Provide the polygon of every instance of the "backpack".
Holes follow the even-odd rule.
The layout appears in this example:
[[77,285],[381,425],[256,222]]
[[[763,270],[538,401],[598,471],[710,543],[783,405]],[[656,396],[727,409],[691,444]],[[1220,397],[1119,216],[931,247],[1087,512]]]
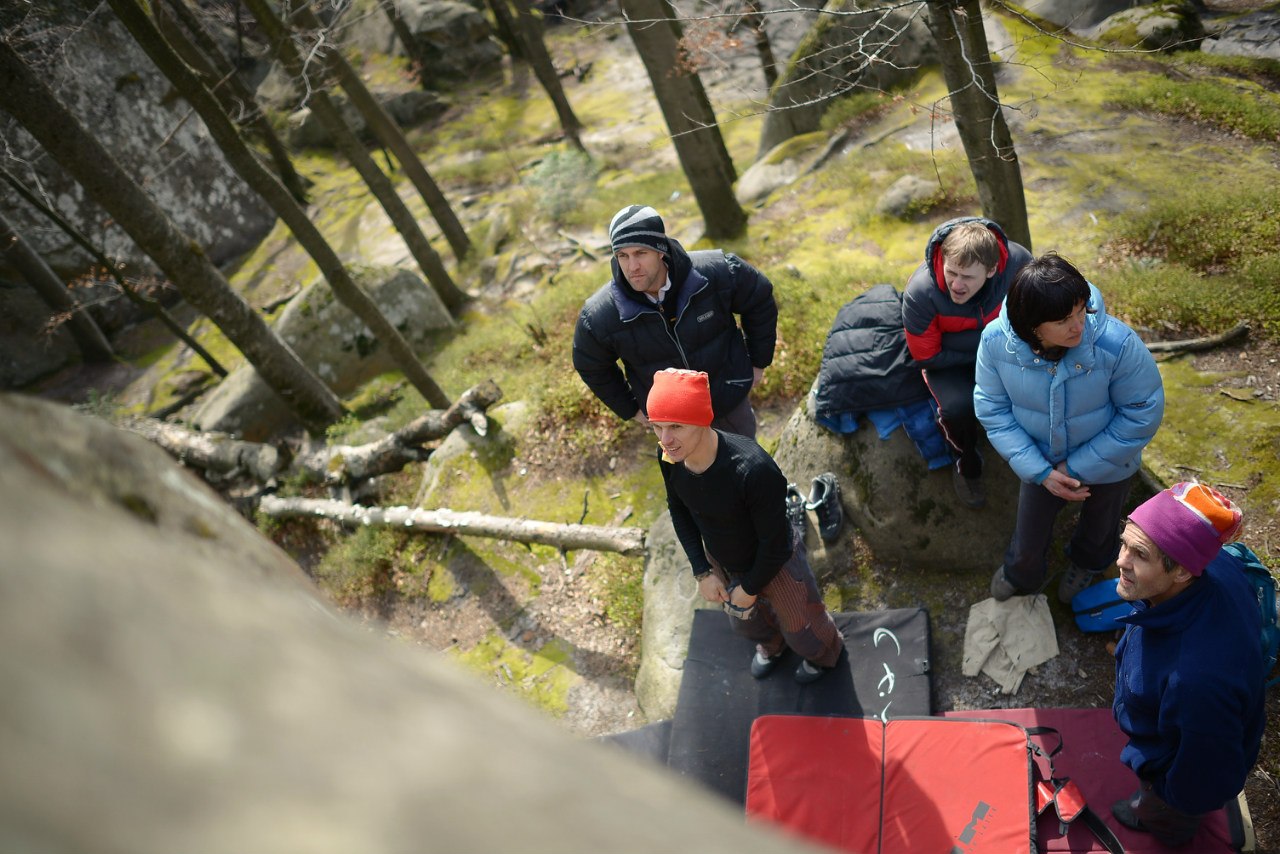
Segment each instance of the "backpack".
[[[1223,550],[1229,553],[1237,560],[1255,592],[1262,620],[1260,637],[1263,656],[1264,674],[1269,675],[1275,667],[1280,653],[1280,605],[1277,598],[1277,582],[1268,569],[1248,547],[1240,543],[1224,545]],[[1280,683],[1280,674],[1266,683],[1267,689]]]
[[[1277,582],[1268,569],[1248,547],[1241,543],[1233,543],[1225,545],[1214,562],[1222,560],[1224,551],[1244,573],[1254,591],[1261,618],[1260,641],[1263,654],[1264,676],[1269,675],[1275,667],[1280,656],[1280,600],[1277,595]],[[1080,591],[1072,600],[1073,616],[1078,627],[1084,632],[1102,632],[1125,628],[1115,620],[1131,612],[1128,604],[1116,592],[1117,579],[1105,579]],[[1280,683],[1280,674],[1266,682],[1267,689]]]

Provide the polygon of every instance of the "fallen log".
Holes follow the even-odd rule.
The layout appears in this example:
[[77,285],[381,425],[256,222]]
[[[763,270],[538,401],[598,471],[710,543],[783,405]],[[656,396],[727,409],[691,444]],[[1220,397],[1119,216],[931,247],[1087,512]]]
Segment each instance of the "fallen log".
[[326,446],[299,453],[291,460],[274,445],[240,441],[225,433],[194,431],[154,418],[135,418],[122,422],[121,426],[158,444],[182,463],[217,477],[229,477],[242,472],[262,484],[281,473],[287,467],[290,474],[300,474],[310,481],[333,485],[347,485],[401,469],[409,463],[426,459],[432,451],[421,447],[423,443],[444,437],[462,423],[469,423],[482,436],[488,432],[487,408],[502,398],[502,392],[493,380],[487,380],[465,391],[447,410],[431,410],[385,438],[367,444]]
[[272,518],[325,518],[349,525],[388,527],[437,533],[475,536],[549,545],[568,550],[586,549],[638,556],[645,552],[645,529],[633,527],[564,524],[516,518],[492,516],[476,512],[458,512],[445,508],[430,510],[403,506],[375,507],[352,504],[330,499],[284,498],[270,494],[262,496],[258,511]]
[[287,464],[287,458],[275,445],[240,441],[227,433],[190,431],[175,424],[152,418],[133,418],[122,422],[120,426],[138,434],[158,445],[183,464],[220,477],[228,477],[242,472],[263,483],[276,475]]
[[1155,342],[1147,344],[1148,350],[1153,353],[1176,353],[1201,351],[1211,349],[1230,342],[1247,334],[1249,330],[1248,324],[1241,322],[1231,329],[1219,334],[1184,340]]

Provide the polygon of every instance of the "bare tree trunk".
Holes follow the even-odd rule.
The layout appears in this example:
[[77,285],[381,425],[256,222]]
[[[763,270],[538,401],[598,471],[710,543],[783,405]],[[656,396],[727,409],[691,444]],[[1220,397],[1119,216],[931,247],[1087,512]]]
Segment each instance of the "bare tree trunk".
[[668,0],[620,0],[628,31],[645,66],[673,140],[679,160],[699,206],[710,239],[725,239],[740,236],[746,228],[747,216],[734,195],[732,185],[736,178],[736,172],[723,141],[715,116],[697,73],[681,69],[677,48],[682,34]]
[[237,173],[266,200],[288,226],[325,276],[338,300],[370,328],[375,338],[383,344],[409,380],[432,406],[443,408],[449,406],[449,399],[424,366],[402,334],[386,317],[376,303],[351,278],[338,256],[283,185],[257,161],[238,134],[234,126],[209,91],[171,49],[135,0],[108,0],[117,16],[160,70],[195,109]]
[[518,35],[511,11],[505,0],[487,0],[487,4],[494,17],[495,31],[500,41],[506,45],[513,60],[518,59],[527,60],[524,46]]
[[401,506],[384,508],[370,507],[327,499],[283,498],[270,494],[262,496],[258,510],[271,518],[326,518],[354,526],[394,527],[398,529],[483,537],[554,546],[566,550],[587,549],[639,556],[645,552],[645,529],[633,527],[613,527],[579,524],[565,524],[514,518],[492,516],[476,512],[456,512],[448,509],[426,510]]
[[[266,147],[281,181],[300,205],[308,202],[305,183],[294,167],[287,151],[257,102],[254,94],[243,81],[230,61],[204,27],[196,13],[186,6],[183,0],[168,0],[168,4],[186,28],[198,51],[193,53],[183,50],[184,40],[176,38],[161,24],[161,30],[188,63],[205,76],[206,84],[223,105],[224,111],[233,116],[237,116],[233,102],[238,99],[242,104],[243,118],[236,121],[253,131]],[[153,1],[152,5],[157,21],[164,21],[159,3]],[[203,68],[192,60],[201,53],[211,67]]]
[[65,285],[40,256],[16,231],[0,210],[0,253],[8,263],[18,270],[45,303],[65,324],[80,351],[84,361],[90,363],[108,363],[114,361],[115,355],[110,344],[98,325],[70,294]]
[[343,416],[343,409],[337,398],[270,329],[256,311],[235,293],[198,244],[178,229],[165,213],[149,198],[7,43],[0,39],[0,103],[84,189],[160,267],[188,301],[207,316],[245,356],[266,383],[280,395],[310,431],[320,431]]
[[[533,13],[527,0],[511,0],[517,14],[511,21],[514,35],[520,41],[523,54],[552,102],[565,135],[577,149],[585,153],[586,149],[581,141],[582,126],[568,100],[551,57],[546,47],[541,21]],[[505,0],[495,0],[495,7]]]
[[136,433],[158,445],[183,464],[215,477],[224,477],[243,472],[259,482],[265,482],[280,473],[287,459],[273,444],[240,441],[228,434],[212,431],[194,431],[154,418],[130,418],[117,425]]
[[121,293],[131,302],[159,321],[176,337],[200,357],[217,376],[226,377],[228,372],[158,301],[144,296],[125,280],[116,261],[106,256],[105,252],[91,241],[79,230],[32,192],[8,170],[0,166],[0,176],[25,200],[48,218],[70,238],[92,256],[114,280]]
[[984,215],[1000,224],[1009,238],[1031,249],[1032,245],[1020,168],[1009,130],[1005,122],[986,40],[979,0],[926,0],[931,27],[939,50],[939,56],[950,97],[953,115],[977,188]]
[[[373,132],[395,156],[424,201],[457,259],[462,261],[471,251],[470,240],[448,201],[419,158],[394,120],[374,97],[334,43],[324,40],[326,47],[319,53],[327,71],[332,73]],[[295,21],[318,34],[324,34],[324,26],[307,7],[301,5],[295,12]]]
[[416,68],[419,83],[425,91],[431,89],[426,73],[427,64],[411,31],[400,13],[395,0],[379,0],[379,5],[389,20],[393,30],[403,46],[406,54]]
[[391,220],[427,279],[450,311],[456,314],[468,298],[455,284],[409,210],[399,196],[393,184],[379,168],[342,118],[340,112],[327,95],[324,82],[312,80],[286,26],[275,15],[265,0],[244,0],[245,4],[255,16],[269,40],[276,56],[290,73],[307,87],[309,103],[316,117],[326,128],[341,151],[360,175]]
[[778,78],[776,63],[760,6],[758,0],[745,0],[746,12],[743,16],[742,21],[752,31],[757,53],[760,59],[764,78],[767,90],[771,91]]

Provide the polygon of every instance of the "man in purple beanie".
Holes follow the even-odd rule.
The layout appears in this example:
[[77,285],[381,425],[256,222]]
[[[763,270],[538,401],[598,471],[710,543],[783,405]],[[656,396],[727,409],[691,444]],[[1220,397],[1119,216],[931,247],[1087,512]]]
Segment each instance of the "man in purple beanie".
[[1166,846],[1181,847],[1191,843],[1205,814],[1218,809],[1238,794],[1258,755],[1265,718],[1260,615],[1252,588],[1235,557],[1221,547],[1239,538],[1243,514],[1228,498],[1202,484],[1180,483],[1155,495],[1130,514],[1120,539],[1118,595],[1133,604],[1133,612],[1119,620],[1127,626],[1116,650],[1115,720],[1129,739],[1119,757],[1141,780],[1135,795],[1112,805],[1113,814],[1127,827],[1151,833]]

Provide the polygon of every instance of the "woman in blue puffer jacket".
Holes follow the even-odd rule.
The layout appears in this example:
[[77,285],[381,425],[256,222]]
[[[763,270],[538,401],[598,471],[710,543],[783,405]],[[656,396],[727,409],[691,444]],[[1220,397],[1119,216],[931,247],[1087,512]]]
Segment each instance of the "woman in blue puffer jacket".
[[1037,593],[1044,585],[1054,520],[1067,502],[1082,502],[1080,518],[1066,551],[1071,562],[1058,587],[1059,601],[1069,602],[1075,593],[1097,580],[1118,555],[1120,526],[1132,479],[1139,469],[1141,453],[1158,429],[1165,408],[1162,380],[1150,352],[1130,327],[1106,314],[1101,295],[1069,262],[1052,252],[1026,264],[1016,276],[997,321],[983,331],[976,364],[975,411],[991,442],[1022,481],[1015,532],[991,584],[991,596],[1002,601],[1016,594]]

